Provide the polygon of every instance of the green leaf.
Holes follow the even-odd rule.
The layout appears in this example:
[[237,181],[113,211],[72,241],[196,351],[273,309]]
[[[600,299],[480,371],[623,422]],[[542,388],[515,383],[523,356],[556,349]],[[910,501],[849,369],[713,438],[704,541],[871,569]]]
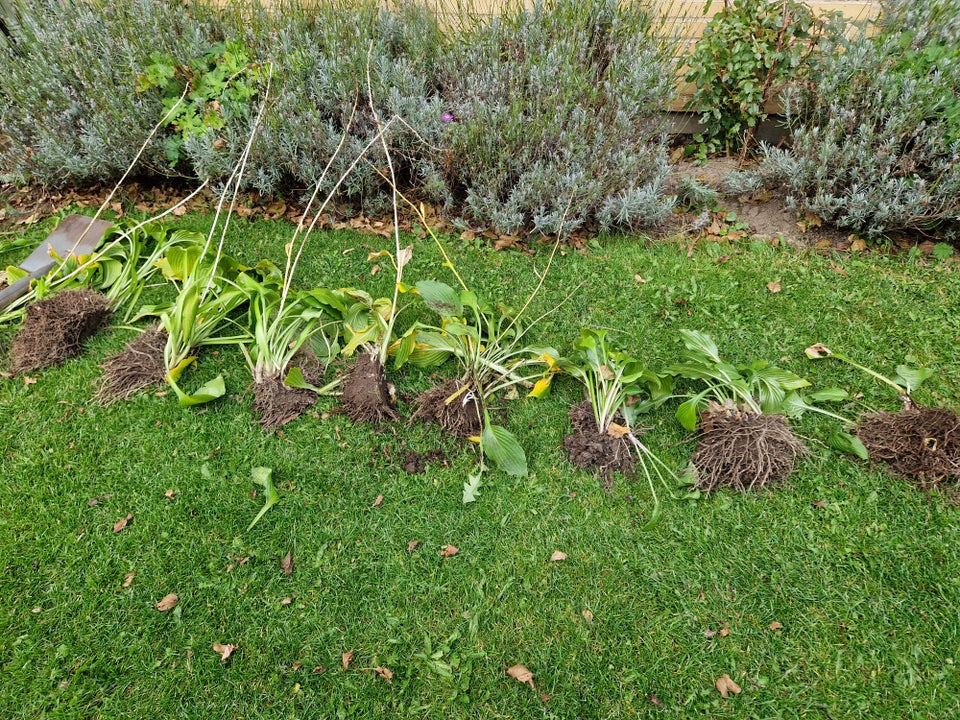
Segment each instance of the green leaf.
[[918,368],[906,365],[898,365],[896,369],[897,376],[893,379],[898,383],[907,386],[908,394],[914,390],[926,380],[936,373],[932,368]]
[[283,380],[283,384],[292,388],[305,389],[320,393],[321,389],[307,382],[300,367],[293,366],[289,370],[286,377]]
[[462,500],[463,504],[468,504],[477,500],[479,493],[480,486],[482,485],[482,471],[478,471],[477,473],[468,475],[468,482],[464,483]]
[[514,435],[504,428],[486,423],[481,435],[481,447],[485,455],[507,474],[517,476],[525,476],[527,472],[527,464],[524,450]]
[[868,460],[868,451],[862,442],[858,438],[847,432],[840,430],[836,430],[827,437],[827,445],[837,450],[854,455],[864,460]]
[[829,388],[817,391],[808,394],[809,399],[814,402],[840,402],[848,399],[849,395],[846,391],[840,388]]
[[699,404],[699,397],[694,397],[684,402],[677,408],[675,416],[683,428],[691,432],[696,429],[698,418],[698,413],[697,409]]
[[459,296],[453,288],[446,284],[438,281],[427,280],[415,283],[417,290],[426,305],[443,317],[455,317],[463,314],[463,304]]
[[170,382],[178,397],[178,403],[180,407],[189,407],[210,402],[221,397],[225,394],[225,385],[223,375],[219,375],[212,380],[206,383],[193,394],[185,394],[175,383]]
[[272,469],[267,467],[254,467],[251,471],[251,475],[253,482],[264,488],[264,505],[247,528],[248,533],[254,527],[268,510],[279,502],[280,497],[272,480]]

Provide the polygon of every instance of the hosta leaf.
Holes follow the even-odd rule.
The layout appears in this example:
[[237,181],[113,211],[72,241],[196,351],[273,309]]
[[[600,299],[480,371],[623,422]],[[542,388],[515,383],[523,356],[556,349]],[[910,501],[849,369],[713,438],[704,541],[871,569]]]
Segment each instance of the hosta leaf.
[[254,467],[251,471],[251,477],[253,482],[264,488],[264,505],[247,528],[247,532],[251,530],[269,509],[279,502],[280,497],[272,480],[272,469],[267,467]]
[[528,393],[528,397],[542,398],[548,395],[551,389],[552,375],[549,375],[537,380],[532,390]]
[[504,428],[496,425],[487,424],[484,428],[481,437],[481,444],[484,454],[502,470],[510,475],[523,476],[527,474],[527,464],[524,450],[514,435]]
[[840,402],[848,399],[849,395],[846,391],[840,388],[828,388],[810,393],[809,400],[816,402]]
[[927,379],[934,375],[934,370],[930,368],[918,368],[905,365],[897,365],[896,370],[897,376],[893,379],[900,384],[907,385],[909,393],[914,390]]
[[847,432],[839,430],[836,430],[827,437],[827,445],[837,450],[854,455],[864,460],[868,460],[868,450],[858,438]]
[[692,432],[696,429],[698,417],[698,410],[699,398],[695,397],[688,400],[681,404],[677,409],[676,414],[676,418],[684,429]]
[[222,397],[225,393],[225,385],[223,375],[218,375],[217,377],[206,383],[194,393],[189,395],[184,393],[174,384],[172,386],[178,394],[178,403],[180,407],[188,407],[206,403]]
[[457,292],[447,284],[438,281],[427,280],[416,283],[417,290],[426,305],[443,317],[461,316],[463,312],[463,304]]
[[679,331],[686,349],[702,354],[714,362],[720,362],[718,347],[710,336],[703,332],[683,329]]

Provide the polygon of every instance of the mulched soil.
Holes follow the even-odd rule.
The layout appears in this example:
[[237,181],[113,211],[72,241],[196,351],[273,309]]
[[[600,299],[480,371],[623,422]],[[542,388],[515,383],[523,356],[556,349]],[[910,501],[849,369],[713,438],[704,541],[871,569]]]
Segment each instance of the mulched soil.
[[[416,409],[412,417],[434,422],[449,432],[459,437],[469,437],[479,435],[482,431],[482,421],[475,391],[465,389],[461,379],[453,379],[421,393],[415,399]],[[448,402],[451,397],[455,398]]]
[[85,340],[95,333],[108,319],[111,313],[108,300],[101,294],[88,289],[61,291],[49,298],[30,303],[25,310],[26,315],[23,325],[11,340],[10,353],[10,369],[15,372],[33,371],[59,364],[67,359],[79,356],[82,352]]
[[701,424],[702,433],[692,460],[696,470],[696,486],[705,494],[719,488],[728,488],[741,492],[783,482],[791,474],[796,459],[806,453],[806,448],[796,436],[784,416],[759,414],[739,409],[712,416],[706,416]]
[[365,353],[357,357],[353,366],[348,370],[343,385],[341,404],[346,415],[355,422],[367,422],[377,425],[389,420],[396,420],[398,415],[395,409],[394,394],[387,379],[384,367],[374,354]]
[[868,415],[861,419],[855,430],[857,436],[867,448],[871,461],[884,463],[896,473],[926,489],[937,489],[947,486],[960,489],[960,417],[950,409],[912,406],[896,413],[884,412]]
[[[573,432],[564,438],[563,445],[571,462],[581,468],[597,471],[603,480],[604,487],[611,487],[614,474],[618,472],[628,476],[633,474],[636,462],[629,440],[624,436],[616,437],[612,434],[599,432],[590,402],[585,400],[570,409],[568,416],[570,420]],[[618,425],[623,422],[620,418]]]
[[165,332],[158,326],[153,326],[137,336],[120,352],[104,359],[100,365],[103,372],[103,380],[97,396],[99,401],[104,404],[131,397],[138,391],[165,383],[166,368],[163,355],[167,337]]

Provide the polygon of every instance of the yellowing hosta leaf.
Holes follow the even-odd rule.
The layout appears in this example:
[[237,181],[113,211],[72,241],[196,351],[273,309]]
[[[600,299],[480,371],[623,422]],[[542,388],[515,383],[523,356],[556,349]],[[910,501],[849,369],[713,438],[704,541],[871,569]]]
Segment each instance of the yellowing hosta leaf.
[[536,382],[532,390],[528,393],[528,397],[542,398],[549,394],[552,377],[548,376],[540,379]]

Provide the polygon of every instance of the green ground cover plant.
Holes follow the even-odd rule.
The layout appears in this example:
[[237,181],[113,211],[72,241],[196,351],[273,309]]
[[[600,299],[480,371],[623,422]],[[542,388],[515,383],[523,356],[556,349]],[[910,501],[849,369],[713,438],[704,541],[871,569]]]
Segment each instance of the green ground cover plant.
[[[957,510],[949,494],[929,494],[877,467],[820,445],[837,422],[805,412],[792,425],[816,450],[800,460],[786,487],[742,496],[720,490],[699,501],[666,500],[660,523],[648,531],[649,487],[616,474],[609,489],[568,461],[562,449],[568,408],[582,399],[582,386],[558,375],[547,398],[501,398],[489,410],[527,450],[528,476],[491,475],[477,503],[462,505],[462,482],[476,465],[475,448],[428,425],[371,429],[333,412],[338,400],[320,397],[316,410],[268,435],[251,421],[249,375],[242,355],[225,347],[204,354],[206,372],[224,374],[230,393],[213,403],[189,410],[149,392],[105,406],[94,401],[101,359],[125,345],[131,331],[117,324],[90,340],[87,354],[59,368],[0,380],[2,471],[0,475],[0,685],[0,715],[12,718],[206,716],[245,717],[659,717],[663,712],[729,717],[805,716],[946,717],[957,713],[956,604],[960,597]],[[822,386],[862,393],[864,407],[896,409],[900,401],[881,383],[863,382],[842,363],[808,363],[803,350],[818,341],[883,369],[901,364],[907,347],[919,366],[938,370],[913,392],[918,403],[957,406],[956,263],[913,255],[822,255],[758,242],[683,244],[611,236],[589,252],[563,251],[528,312],[541,320],[535,338],[577,338],[583,325],[606,330],[611,342],[655,368],[676,361],[682,328],[722,339],[726,360],[738,367],[763,357]],[[380,238],[324,230],[300,270],[302,287],[362,283],[373,297],[389,295],[396,278],[370,274],[368,258]],[[511,304],[520,289],[536,287],[543,256],[485,250],[444,237],[464,277],[481,276],[491,303]],[[235,219],[227,250],[240,261],[283,260],[293,228],[289,223]],[[671,405],[646,412],[643,439],[669,467],[683,468],[692,450]],[[439,374],[454,375],[452,365],[424,371],[408,363],[394,375],[401,410]],[[436,247],[410,236],[417,249],[406,270],[413,277],[444,277],[446,260]],[[438,452],[447,460],[428,462],[421,473],[403,470],[407,457]],[[203,233],[211,216],[187,215],[177,226]],[[723,698],[714,684],[726,675],[742,690]],[[0,264],[17,262],[23,248],[0,251]],[[257,481],[269,477],[278,500]]]

